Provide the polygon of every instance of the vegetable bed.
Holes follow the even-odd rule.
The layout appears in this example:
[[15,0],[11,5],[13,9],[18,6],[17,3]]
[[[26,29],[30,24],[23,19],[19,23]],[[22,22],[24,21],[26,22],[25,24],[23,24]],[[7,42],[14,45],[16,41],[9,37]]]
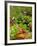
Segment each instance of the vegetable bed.
[[10,40],[15,40],[20,39],[18,40],[25,39],[31,39],[32,37],[32,7],[28,7],[16,6],[10,6]]

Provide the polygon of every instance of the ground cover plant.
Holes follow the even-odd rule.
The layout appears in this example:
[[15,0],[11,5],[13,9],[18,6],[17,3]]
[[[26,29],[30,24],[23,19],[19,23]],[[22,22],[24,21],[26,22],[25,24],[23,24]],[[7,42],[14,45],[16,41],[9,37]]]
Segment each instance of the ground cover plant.
[[22,6],[10,6],[10,40],[15,40],[19,39],[17,40],[26,39],[31,39],[32,37],[32,7],[28,7],[24,6],[26,7]]

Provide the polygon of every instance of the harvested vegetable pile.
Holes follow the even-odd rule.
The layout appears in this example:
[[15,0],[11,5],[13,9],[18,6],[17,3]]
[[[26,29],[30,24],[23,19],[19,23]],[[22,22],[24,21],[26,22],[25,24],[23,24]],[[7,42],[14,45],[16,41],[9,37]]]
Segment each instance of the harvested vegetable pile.
[[21,39],[31,39],[32,37],[32,7],[28,7],[16,6],[10,6],[10,40],[14,40]]

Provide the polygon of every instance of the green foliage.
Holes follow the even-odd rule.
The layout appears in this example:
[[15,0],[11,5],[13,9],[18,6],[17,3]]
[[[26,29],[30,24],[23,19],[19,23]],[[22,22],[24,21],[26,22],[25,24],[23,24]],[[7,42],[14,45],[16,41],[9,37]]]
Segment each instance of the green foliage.
[[17,27],[16,26],[16,25],[12,26],[11,25],[10,31],[10,35],[12,39],[15,39],[16,38],[16,34],[18,31]]
[[22,16],[23,15],[24,16],[22,12],[20,11],[24,11],[29,12],[27,11],[31,12],[30,11],[32,12],[32,7],[28,7],[16,6],[10,6],[10,16],[12,17],[14,17],[12,16],[17,17],[21,15]]
[[[16,34],[17,34],[17,32],[19,31],[18,27],[23,29],[26,30],[27,32],[30,32],[30,29],[29,26],[27,25],[32,24],[32,15],[23,14],[23,12],[21,11],[32,12],[32,7],[22,7],[22,6],[10,6],[10,16],[12,18],[14,17],[15,18],[15,22],[14,25],[11,26],[10,28],[10,39],[16,39]],[[17,27],[17,26],[19,26]],[[31,31],[32,32],[32,31]]]

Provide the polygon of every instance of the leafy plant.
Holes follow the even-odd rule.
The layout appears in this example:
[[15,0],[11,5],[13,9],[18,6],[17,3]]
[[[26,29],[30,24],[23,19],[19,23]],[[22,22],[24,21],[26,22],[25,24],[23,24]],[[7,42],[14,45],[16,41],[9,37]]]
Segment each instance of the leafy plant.
[[[24,32],[25,31],[29,33],[29,32],[32,33],[32,7],[28,7],[18,6],[10,6],[10,16],[12,19],[15,18],[14,21],[13,19],[11,24],[10,22],[11,27],[10,25],[10,38],[11,40],[16,39],[16,35],[18,32]],[[29,38],[32,38],[32,34],[28,35],[27,38],[29,35]],[[20,30],[21,30],[22,31],[20,31]],[[23,35],[23,34],[22,33],[22,35]]]

